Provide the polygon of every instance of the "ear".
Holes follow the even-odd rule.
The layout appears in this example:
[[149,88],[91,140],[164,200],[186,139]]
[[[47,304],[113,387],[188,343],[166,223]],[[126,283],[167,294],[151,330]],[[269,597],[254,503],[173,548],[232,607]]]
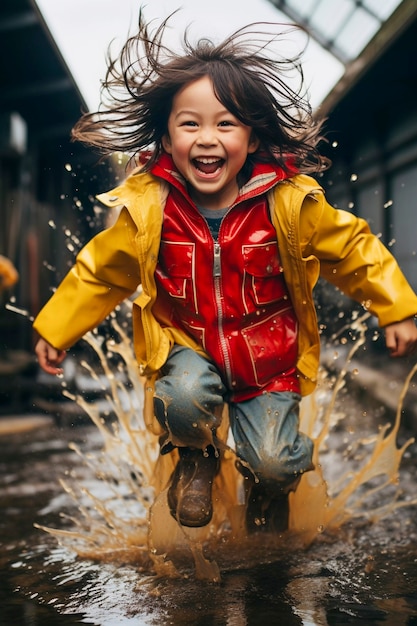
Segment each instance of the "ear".
[[259,140],[254,133],[252,133],[249,141],[248,148],[248,154],[253,154],[259,148],[260,142]]
[[170,138],[168,134],[166,134],[162,136],[162,140],[161,141],[163,149],[169,154],[172,154],[172,146]]

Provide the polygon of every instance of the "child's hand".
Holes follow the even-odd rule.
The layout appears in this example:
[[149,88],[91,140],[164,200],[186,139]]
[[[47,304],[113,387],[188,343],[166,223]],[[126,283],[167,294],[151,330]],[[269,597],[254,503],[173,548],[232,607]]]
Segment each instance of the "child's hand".
[[417,351],[417,328],[414,321],[414,318],[407,318],[406,320],[388,325],[384,328],[385,334],[386,345],[390,355],[394,357],[409,356]]
[[42,338],[40,338],[36,345],[35,350],[39,364],[46,373],[53,375],[60,375],[64,372],[62,368],[58,367],[62,362],[66,356],[66,352],[63,350],[59,350],[50,345],[47,341]]

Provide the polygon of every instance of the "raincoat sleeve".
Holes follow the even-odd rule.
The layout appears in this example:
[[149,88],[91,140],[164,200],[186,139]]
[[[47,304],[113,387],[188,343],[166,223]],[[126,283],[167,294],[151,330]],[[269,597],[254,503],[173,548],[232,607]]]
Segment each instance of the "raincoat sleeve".
[[122,210],[116,222],[112,227],[95,236],[78,254],[75,264],[36,318],[34,322],[34,329],[49,343],[57,349],[68,349],[86,333],[101,323],[120,302],[135,292],[141,282],[134,240],[136,232],[136,227],[126,208]]
[[349,212],[331,207],[325,199],[324,194],[319,194],[315,199],[320,203],[319,220],[308,244],[305,249],[305,253],[315,255],[320,261],[320,274],[327,280],[339,288],[348,296],[361,303],[376,317],[382,327],[411,317],[417,313],[417,297],[407,281],[394,257],[375,235],[371,231],[366,221],[353,215]]

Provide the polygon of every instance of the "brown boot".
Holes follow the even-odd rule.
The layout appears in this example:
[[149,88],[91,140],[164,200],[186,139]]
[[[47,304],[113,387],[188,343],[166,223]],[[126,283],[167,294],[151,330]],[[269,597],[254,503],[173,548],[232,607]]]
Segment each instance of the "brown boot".
[[205,453],[200,449],[179,448],[180,459],[173,473],[171,486],[169,487],[167,496],[171,515],[183,526],[192,527],[199,527],[207,525],[210,521],[213,513],[212,500],[212,487],[214,479],[219,467],[219,458],[215,456],[215,450],[210,446]]

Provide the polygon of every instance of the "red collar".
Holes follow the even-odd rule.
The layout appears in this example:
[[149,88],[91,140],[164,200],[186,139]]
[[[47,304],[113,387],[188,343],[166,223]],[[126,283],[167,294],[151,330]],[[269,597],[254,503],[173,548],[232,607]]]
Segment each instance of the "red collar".
[[[276,164],[269,163],[257,163],[254,165],[250,179],[240,188],[235,204],[239,203],[267,192],[275,186],[279,182],[295,174],[297,170],[292,166],[290,166],[291,171],[289,174]],[[152,174],[168,182],[176,188],[189,199],[189,194],[187,189],[186,182],[175,166],[171,156],[163,152],[151,169]]]

